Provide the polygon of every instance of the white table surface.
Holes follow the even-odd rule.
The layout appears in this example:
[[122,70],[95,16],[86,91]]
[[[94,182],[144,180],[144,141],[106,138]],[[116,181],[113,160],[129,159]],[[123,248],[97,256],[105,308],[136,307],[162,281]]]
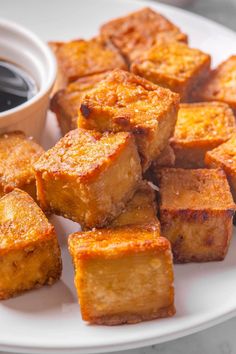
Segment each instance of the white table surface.
[[187,6],[186,7],[187,10],[191,11],[216,21],[236,31],[236,0],[193,0],[191,5]]
[[[118,352],[121,354],[236,354],[236,317],[212,328],[169,342],[139,349],[129,350]],[[236,0],[195,0],[185,8],[188,10],[210,18],[231,28],[232,29],[236,30]],[[1,0],[1,5],[0,16],[4,11],[4,1]]]

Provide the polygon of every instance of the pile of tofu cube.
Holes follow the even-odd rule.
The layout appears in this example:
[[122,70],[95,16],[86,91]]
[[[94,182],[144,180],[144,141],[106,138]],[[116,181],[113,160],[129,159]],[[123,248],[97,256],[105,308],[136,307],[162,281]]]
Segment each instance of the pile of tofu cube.
[[60,278],[62,266],[60,250],[54,228],[45,215],[56,214],[78,223],[82,230],[68,236],[68,248],[74,265],[76,286],[83,320],[93,324],[114,325],[171,316],[175,315],[173,263],[221,261],[225,258],[231,241],[236,191],[236,56],[232,56],[212,71],[210,55],[188,46],[188,36],[163,16],[146,7],[127,16],[113,20],[103,25],[98,36],[89,40],[78,39],[68,42],[50,42],[58,62],[58,75],[50,107],[56,115],[62,136],[55,146],[45,152],[34,140],[19,132],[4,133],[0,138],[0,263],[0,300],[46,284],[52,284]]

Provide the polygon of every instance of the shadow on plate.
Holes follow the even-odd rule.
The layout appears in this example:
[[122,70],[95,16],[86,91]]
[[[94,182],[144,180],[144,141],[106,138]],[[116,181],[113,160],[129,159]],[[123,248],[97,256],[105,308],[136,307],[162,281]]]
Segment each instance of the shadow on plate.
[[13,310],[21,312],[35,313],[36,312],[60,311],[60,307],[63,312],[65,307],[77,303],[77,299],[75,294],[66,285],[62,280],[51,286],[45,286],[39,289],[32,290],[14,298],[1,302],[1,305]]
[[58,239],[59,243],[61,247],[67,247],[67,243],[68,237],[70,234],[81,230],[80,225],[77,223],[59,216],[53,215],[51,217],[50,215],[49,221],[54,225],[55,229]]
[[61,137],[59,126],[58,126],[55,114],[54,114],[50,111],[48,111],[45,129],[44,130],[42,139],[41,143],[45,150],[47,150],[56,144],[57,142]]

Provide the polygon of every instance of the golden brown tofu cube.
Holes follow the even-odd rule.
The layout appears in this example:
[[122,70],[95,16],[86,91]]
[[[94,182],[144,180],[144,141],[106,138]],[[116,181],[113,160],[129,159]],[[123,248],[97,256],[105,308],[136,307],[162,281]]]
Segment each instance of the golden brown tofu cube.
[[130,133],[106,133],[102,134],[94,131],[88,131],[81,129],[71,131],[54,146],[44,154],[35,165],[38,198],[42,208],[80,223],[82,227],[102,227],[118,216],[126,204],[133,196],[141,179],[141,170],[140,161],[133,137]]
[[165,34],[175,38],[180,41],[187,42],[187,36],[179,30],[180,29],[163,16],[149,8],[144,8],[126,16],[112,20],[105,24],[101,28],[101,34],[110,40],[119,50],[129,62],[146,49],[150,48],[159,36]]
[[212,150],[207,152],[205,158],[205,163],[207,167],[214,168],[220,168],[224,170],[227,176],[231,189],[232,194],[234,198],[235,203],[236,201],[236,134],[234,134],[231,138],[231,139],[226,142],[225,143],[220,145],[216,148]]
[[174,259],[176,263],[216,261],[223,260],[227,252],[232,234],[232,220],[235,207],[226,177],[223,171],[215,169],[210,170],[206,169],[186,170],[183,169],[165,168],[158,171],[157,177],[160,190],[160,211],[161,233],[171,242]]
[[229,139],[236,132],[236,125],[233,113],[229,106],[225,104],[217,102],[182,104],[179,109],[177,121],[173,138],[171,138],[171,145],[174,151],[176,159],[175,162],[176,167],[187,168],[200,168],[205,166],[204,160],[206,152],[216,147]]
[[56,114],[57,118],[62,134],[64,135],[71,130],[76,129],[77,127],[78,112],[80,108],[81,102],[83,95],[90,91],[95,85],[106,77],[108,73],[102,73],[81,78],[71,83],[64,89],[57,91],[51,100],[50,109]]
[[169,90],[159,87],[131,73],[120,70],[114,70],[99,84],[94,89],[84,96],[79,113],[78,126],[87,129],[93,129],[101,131],[129,131],[133,133],[137,144],[144,172],[148,168],[152,160],[156,159],[167,143],[169,138],[173,133],[177,117],[179,98],[177,94],[173,93]]
[[175,163],[175,155],[174,151],[170,145],[171,144],[168,144],[161,153],[159,157],[154,161],[153,162],[153,166],[158,167],[174,167]]
[[236,112],[236,56],[232,56],[222,63],[214,70],[212,72],[208,79],[199,88],[194,95],[194,99],[200,101],[217,101],[224,102],[230,105],[232,109]]
[[163,41],[158,41],[158,42],[134,61],[131,66],[131,71],[158,85],[168,88],[174,92],[179,93],[182,102],[188,102],[191,98],[192,90],[198,85],[209,75],[211,59],[209,55],[197,49],[190,48],[186,44],[175,41]]
[[127,204],[121,214],[116,218],[113,221],[109,227],[118,227],[128,225],[140,225],[147,224],[155,226],[160,231],[160,225],[159,221],[157,217],[157,208],[155,192],[151,185],[147,181],[143,181],[131,200]]
[[175,165],[175,155],[173,150],[169,143],[168,143],[157,159],[152,162],[152,164],[146,172],[145,171],[144,178],[154,183],[155,183],[155,175],[158,168],[167,167],[174,167]]
[[32,138],[26,137],[23,132],[13,132],[0,135],[0,197],[10,192],[15,188],[19,188],[28,192],[36,200],[36,187],[35,176],[33,168],[33,163],[37,161],[44,151],[42,147],[37,144]]
[[11,192],[0,199],[0,300],[6,299],[31,289],[39,287],[46,284],[51,285],[60,278],[62,268],[60,250],[54,229],[38,206],[28,194],[18,189],[16,189]]
[[107,325],[114,325],[126,323],[133,323],[163,317],[171,316],[175,314],[173,279],[172,254],[168,240],[159,236],[159,231],[152,227],[125,226],[119,228],[94,230],[86,232],[79,232],[69,236],[69,248],[75,268],[75,285],[77,289],[80,305],[83,320],[93,323]]
[[57,90],[64,87],[69,83],[79,78],[104,72],[115,69],[116,68],[127,69],[127,66],[124,60],[115,47],[109,42],[99,37],[88,40],[79,39],[68,42],[51,43],[50,45],[53,49],[58,62],[58,76],[56,86]]

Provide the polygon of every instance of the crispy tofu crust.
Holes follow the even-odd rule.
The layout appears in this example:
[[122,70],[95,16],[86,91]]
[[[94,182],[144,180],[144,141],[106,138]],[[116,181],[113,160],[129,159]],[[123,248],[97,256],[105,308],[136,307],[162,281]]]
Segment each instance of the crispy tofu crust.
[[155,42],[159,36],[170,36],[180,41],[187,42],[187,35],[181,32],[180,29],[160,14],[147,7],[120,18],[115,19],[105,24],[101,27],[101,34],[105,37],[111,40],[111,41],[119,50],[129,63],[132,60],[145,50],[151,47]]
[[236,201],[236,134],[234,134],[228,141],[223,144],[220,145],[216,148],[212,150],[207,152],[205,158],[205,163],[207,167],[214,168],[220,168],[224,170],[227,176],[231,189],[232,194],[234,198],[234,201]]
[[135,323],[156,318],[172,316],[175,312],[174,300],[172,255],[169,242],[164,238],[159,236],[159,231],[149,225],[136,226],[132,225],[110,229],[103,229],[77,233],[69,235],[69,248],[75,268],[75,285],[77,289],[83,320],[96,324],[115,325],[126,323]]
[[159,183],[162,189],[160,191],[162,199],[161,207],[173,210],[183,208],[198,210],[203,210],[207,209],[216,210],[222,210],[229,209],[230,211],[234,210],[234,205],[225,174],[224,172],[218,169],[206,169],[188,170],[172,168],[162,168],[157,176]]
[[46,217],[41,210],[29,195],[23,191],[16,189],[11,192],[0,199],[0,261],[1,265],[0,270],[0,299],[3,300],[19,294],[27,290],[39,287],[46,284],[51,285],[60,278],[62,267],[60,251],[54,228],[48,221]]
[[179,94],[182,102],[188,102],[191,98],[193,89],[203,81],[208,75],[210,71],[211,56],[197,49],[190,48],[186,44],[171,40],[161,40],[134,60],[131,66],[131,71],[136,74],[141,76],[154,83],[167,88]]
[[160,191],[160,218],[162,235],[168,238],[171,243],[175,263],[216,261],[223,260],[227,252],[232,234],[232,220],[235,209],[235,207],[226,177],[223,171],[214,169],[210,170],[204,169],[192,170],[172,169],[162,169],[158,171],[156,176]]
[[72,82],[79,78],[104,72],[115,69],[116,68],[127,69],[127,66],[124,60],[115,47],[109,42],[100,37],[97,37],[89,40],[80,39],[67,42],[50,43],[51,48],[53,49],[58,63],[58,79],[56,85],[57,90],[64,88],[67,84]]
[[173,133],[177,115],[179,99],[178,95],[166,89],[157,86],[131,73],[120,70],[114,70],[99,84],[92,90],[84,96],[79,113],[78,126],[87,129],[93,129],[101,131],[129,131],[133,133],[137,144],[144,172],[150,165],[152,160],[156,159],[167,144],[169,138]]
[[182,104],[179,109],[177,123],[176,123],[174,135],[170,141],[175,154],[175,166],[183,168],[200,168],[205,167],[204,159],[206,153],[229,139],[236,131],[236,126],[234,114],[227,104],[215,102],[204,103]]
[[157,159],[153,161],[151,165],[144,175],[144,178],[154,183],[156,182],[155,176],[157,168],[170,167],[174,167],[175,165],[175,156],[174,151],[170,145],[169,143],[168,143]]
[[50,109],[56,114],[57,120],[61,130],[63,136],[68,132],[77,128],[77,124],[78,112],[80,108],[82,97],[92,89],[95,85],[106,77],[108,73],[106,72],[99,74],[91,75],[86,77],[80,78],[75,81],[71,83],[64,89],[57,91],[52,98],[50,104]]
[[171,144],[168,144],[161,153],[158,158],[154,161],[153,162],[153,166],[156,167],[174,167],[175,163],[175,155],[174,151],[170,145]]
[[102,134],[95,131],[88,131],[81,129],[71,131],[66,135],[51,149],[46,152],[35,165],[38,197],[42,208],[78,222],[84,227],[91,228],[106,225],[119,215],[127,202],[132,198],[138,186],[141,179],[141,170],[140,161],[133,137],[130,133],[106,133]]
[[37,144],[31,137],[26,137],[23,132],[16,131],[0,135],[0,197],[10,192],[15,188],[19,188],[26,191],[36,200],[36,188],[35,177],[33,167],[33,163],[37,161],[44,151],[42,147]]
[[157,217],[157,208],[155,192],[151,185],[146,181],[142,181],[138,189],[131,200],[127,203],[124,209],[120,215],[116,218],[113,221],[109,226],[113,228],[128,225],[138,225],[149,224],[157,227],[158,230],[160,230],[160,225],[159,221]]
[[208,79],[204,82],[194,94],[194,99],[200,101],[218,101],[226,103],[230,105],[232,109],[236,112],[236,56],[232,56],[222,63],[214,70],[212,72]]

